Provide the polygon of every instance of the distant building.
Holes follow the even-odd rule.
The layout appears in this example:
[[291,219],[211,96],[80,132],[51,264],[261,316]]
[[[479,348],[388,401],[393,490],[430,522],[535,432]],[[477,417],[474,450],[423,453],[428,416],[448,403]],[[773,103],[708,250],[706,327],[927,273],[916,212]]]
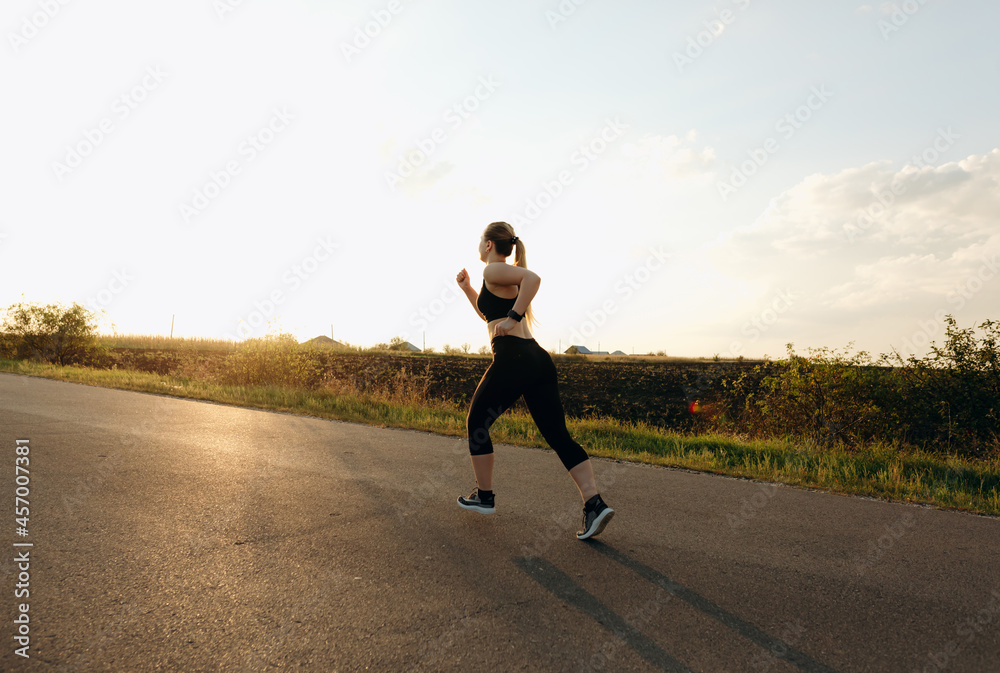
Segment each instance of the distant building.
[[[606,355],[610,354],[606,351],[590,351],[587,347],[579,345],[572,345],[563,352],[566,354],[583,354]],[[620,351],[617,351],[616,354],[625,354]]]
[[627,355],[627,354],[619,349],[610,354],[614,355]]
[[407,341],[406,343],[405,341],[405,350],[407,350],[416,352],[420,352],[422,349]]
[[324,335],[321,335],[307,341],[302,345],[317,346],[344,347],[344,344]]

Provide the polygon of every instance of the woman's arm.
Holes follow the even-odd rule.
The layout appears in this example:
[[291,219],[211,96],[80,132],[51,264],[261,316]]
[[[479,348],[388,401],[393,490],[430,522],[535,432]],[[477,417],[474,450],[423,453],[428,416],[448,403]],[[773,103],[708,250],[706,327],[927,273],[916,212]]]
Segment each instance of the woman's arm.
[[512,310],[523,315],[531,301],[536,294],[540,286],[540,277],[535,273],[525,268],[502,263],[491,263],[484,268],[484,279],[495,285],[519,285],[519,292]]
[[483,320],[488,322],[486,318],[478,308],[478,293],[472,288],[469,276],[466,270],[462,269],[456,276],[456,280],[468,298],[473,308],[476,312]]

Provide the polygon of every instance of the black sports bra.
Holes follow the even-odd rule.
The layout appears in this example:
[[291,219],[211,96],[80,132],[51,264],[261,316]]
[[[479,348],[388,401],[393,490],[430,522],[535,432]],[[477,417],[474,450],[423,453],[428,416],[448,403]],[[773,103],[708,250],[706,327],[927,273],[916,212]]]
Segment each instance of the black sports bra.
[[508,312],[513,309],[517,298],[502,298],[495,295],[486,288],[486,284],[484,279],[482,290],[477,299],[477,306],[486,318],[488,322],[494,320],[507,317]]

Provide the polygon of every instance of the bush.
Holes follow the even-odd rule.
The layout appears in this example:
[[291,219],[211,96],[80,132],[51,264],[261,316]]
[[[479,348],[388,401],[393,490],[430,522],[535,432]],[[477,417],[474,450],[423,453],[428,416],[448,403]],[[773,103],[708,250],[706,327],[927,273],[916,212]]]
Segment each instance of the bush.
[[17,346],[18,340],[14,335],[4,332],[0,334],[0,359],[9,360],[17,359]]
[[892,356],[883,355],[883,360],[899,364],[897,401],[902,417],[900,429],[917,439],[933,441],[966,454],[981,455],[995,453],[1000,442],[1000,346],[1000,322],[987,320],[978,326],[984,330],[982,342],[977,342],[973,328],[958,329],[952,315],[946,318],[946,344],[940,348],[932,341],[931,354],[920,360],[912,356],[905,360],[897,353]]
[[974,328],[959,330],[952,315],[946,316],[946,344],[941,348],[932,343],[931,354],[923,358],[882,355],[875,363],[865,351],[850,357],[827,349],[810,349],[808,357],[797,356],[789,343],[787,360],[762,363],[733,380],[724,381],[716,402],[720,412],[715,419],[716,429],[754,436],[790,436],[826,445],[839,444],[851,448],[869,442],[901,442],[941,453],[955,453],[968,457],[1000,456],[1000,353],[997,349],[1000,338],[1000,323],[988,320],[979,326],[986,331],[981,343],[976,340]]
[[4,350],[19,359],[33,359],[61,365],[81,363],[97,355],[103,349],[96,341],[97,331],[96,314],[77,302],[68,307],[58,303],[44,305],[21,302],[7,308],[4,322],[5,344]]
[[821,444],[855,444],[880,433],[886,407],[876,393],[884,383],[885,372],[872,364],[867,353],[861,352],[852,357],[825,349],[809,349],[808,357],[796,355],[792,344],[786,344],[788,360],[766,362],[741,375],[734,381],[725,381],[721,403],[722,413],[718,421],[730,429],[753,436],[784,436],[789,434]]
[[219,377],[222,383],[238,385],[278,385],[310,388],[316,386],[322,375],[318,361],[314,357],[315,351],[300,347],[295,337],[290,334],[276,334],[244,341],[223,362]]

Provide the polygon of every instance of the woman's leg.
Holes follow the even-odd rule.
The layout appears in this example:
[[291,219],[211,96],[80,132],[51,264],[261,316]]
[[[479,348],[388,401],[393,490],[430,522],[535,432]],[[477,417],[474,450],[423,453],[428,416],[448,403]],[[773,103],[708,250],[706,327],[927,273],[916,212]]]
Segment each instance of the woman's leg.
[[476,480],[477,486],[480,490],[492,491],[492,475],[494,464],[494,453],[470,456]]
[[585,502],[598,493],[591,463],[585,451],[570,435],[566,426],[564,411],[560,401],[555,368],[548,353],[543,350],[538,356],[541,379],[533,386],[523,391],[524,399],[527,407],[546,442],[552,447],[580,490],[581,496]]
[[596,481],[591,462],[589,458],[569,471],[580,492],[582,500],[585,502],[599,493],[596,486]]
[[581,446],[571,438],[566,427],[565,416],[559,396],[555,366],[549,353],[537,345],[532,356],[536,364],[537,377],[533,384],[526,387],[523,396],[530,412],[544,438],[555,451],[579,489],[583,503],[583,529],[576,534],[581,541],[602,533],[615,512],[604,502],[597,489],[591,461]]
[[489,431],[494,421],[521,396],[519,381],[523,378],[517,375],[506,361],[494,359],[481,380],[472,398],[467,418],[467,426],[471,459],[478,487],[483,490],[492,490],[493,447]]

